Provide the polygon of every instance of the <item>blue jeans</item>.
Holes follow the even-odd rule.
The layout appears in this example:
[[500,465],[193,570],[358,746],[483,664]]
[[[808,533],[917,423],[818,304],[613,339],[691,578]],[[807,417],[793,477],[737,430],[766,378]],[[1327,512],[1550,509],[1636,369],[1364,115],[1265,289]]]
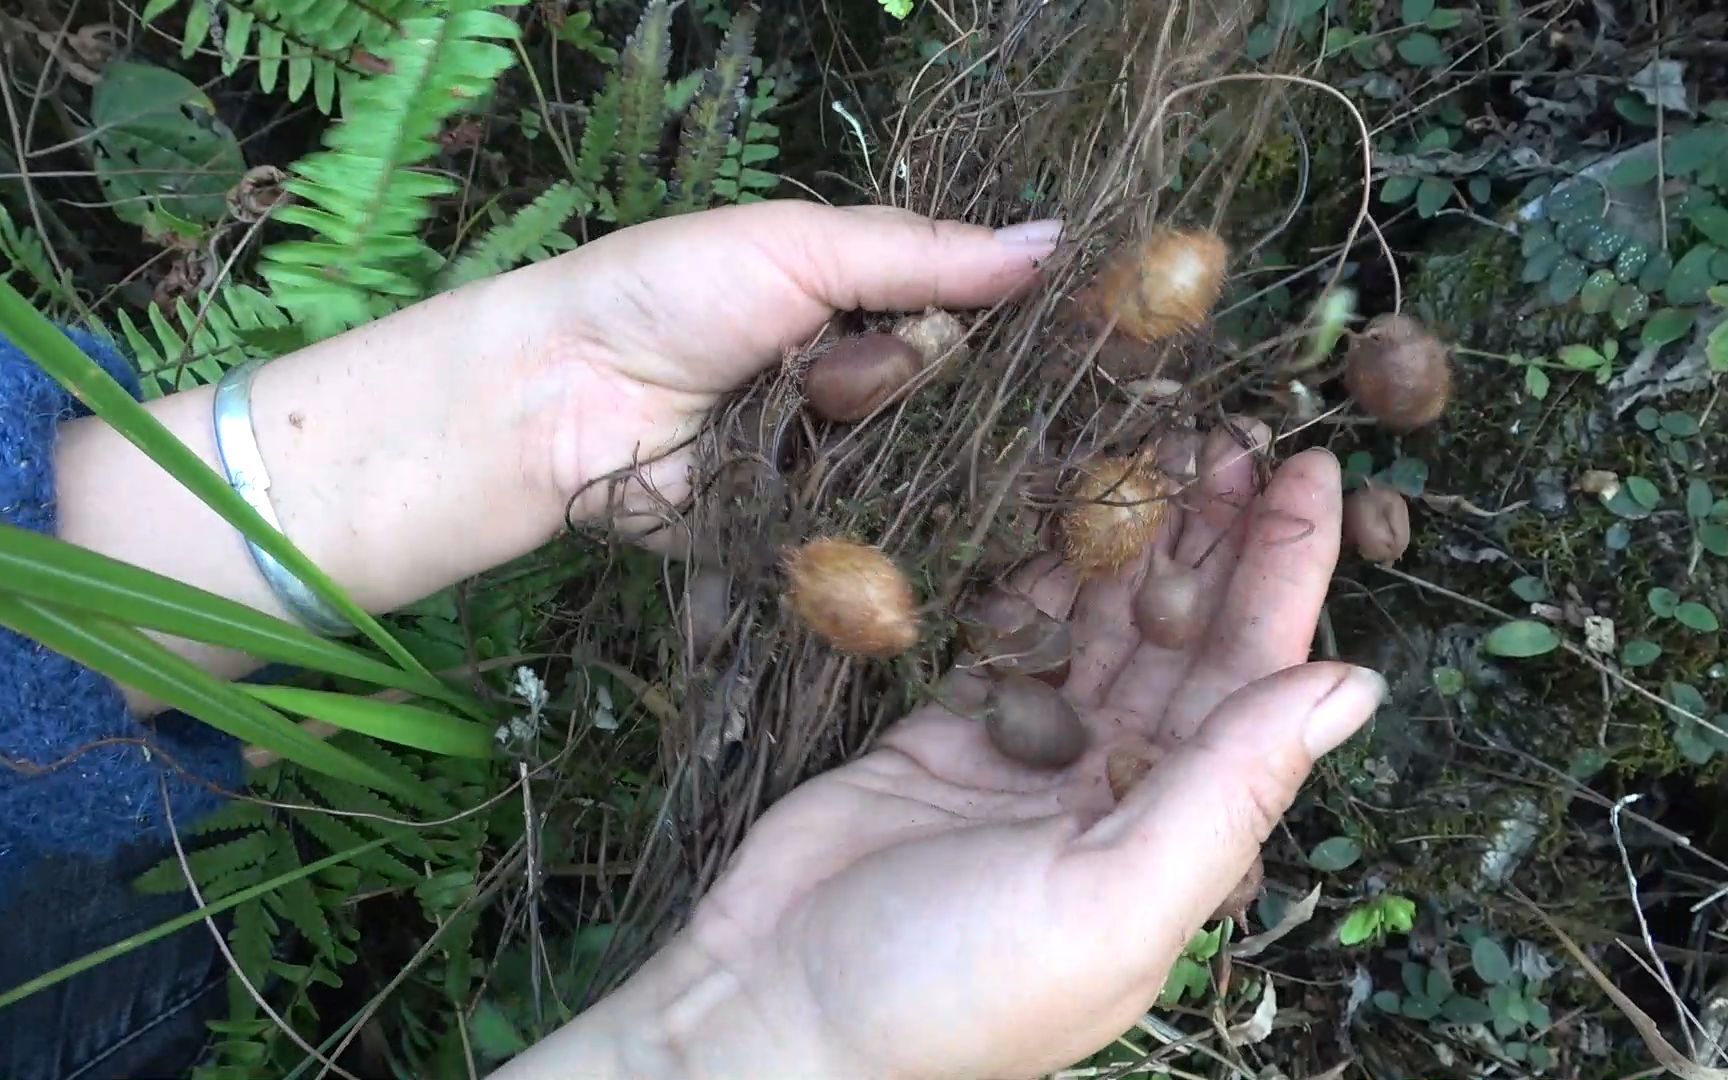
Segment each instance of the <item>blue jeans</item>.
[[[209,1039],[205,1022],[227,1014],[226,966],[205,925],[194,925],[50,987],[0,1011],[0,1076],[10,1080],[125,1080],[187,1076]],[[171,845],[135,844],[111,860],[51,858],[34,863],[0,900],[0,992],[193,909],[189,894],[140,895],[130,885],[138,874],[173,853]]]

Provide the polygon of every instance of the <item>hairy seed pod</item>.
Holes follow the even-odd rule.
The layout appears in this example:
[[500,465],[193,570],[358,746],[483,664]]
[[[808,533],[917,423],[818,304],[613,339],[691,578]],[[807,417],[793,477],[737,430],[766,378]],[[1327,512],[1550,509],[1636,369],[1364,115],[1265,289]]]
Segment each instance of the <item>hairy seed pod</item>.
[[963,368],[968,351],[963,344],[967,331],[965,325],[949,312],[933,308],[922,314],[909,316],[899,321],[893,328],[892,334],[916,348],[925,368],[938,368],[931,375],[931,384],[943,382]]
[[1172,489],[1151,462],[1131,457],[1097,457],[1083,466],[1067,494],[1072,506],[1061,515],[1060,522],[1065,560],[1087,575],[1115,572],[1141,552],[1150,543],[1164,519]]
[[977,656],[979,664],[992,676],[1012,673],[1025,674],[1059,688],[1067,678],[1072,656],[1072,635],[1068,624],[1044,613],[1024,595],[999,589],[971,601],[956,613],[962,645]]
[[1196,641],[1204,630],[1206,614],[1201,577],[1197,570],[1180,564],[1161,552],[1155,552],[1144,581],[1133,596],[1132,611],[1135,623],[1145,641],[1163,648],[1184,649]]
[[1071,764],[1083,754],[1088,743],[1088,734],[1075,709],[1057,690],[1029,676],[1008,673],[992,683],[986,703],[985,727],[992,745],[1006,757],[1030,768],[1056,770]]
[[1228,916],[1240,927],[1247,924],[1247,910],[1257,897],[1263,884],[1264,866],[1260,855],[1256,854],[1254,861],[1248,870],[1214,911],[1209,921],[1216,921]]
[[1345,358],[1344,384],[1353,399],[1369,415],[1390,431],[1410,432],[1437,420],[1448,406],[1452,385],[1449,349],[1416,319],[1394,313],[1376,316],[1352,342]]
[[1088,287],[1081,306],[1095,320],[1102,322],[1114,318],[1117,332],[1142,343],[1151,343],[1203,327],[1222,291],[1229,249],[1215,233],[1202,230],[1159,229],[1109,258]]
[[840,422],[860,421],[900,394],[923,369],[923,358],[913,345],[890,333],[868,333],[842,339],[812,363],[804,377],[804,391],[812,409],[824,419]]
[[1395,563],[1406,550],[1410,541],[1410,524],[1408,506],[1402,494],[1392,488],[1369,484],[1347,494],[1343,500],[1342,521],[1342,537],[1345,543],[1353,546],[1362,557],[1372,562],[1387,564]]
[[785,566],[790,585],[789,598],[796,614],[810,629],[838,651],[854,655],[883,658],[895,656],[913,647],[920,638],[914,591],[902,570],[878,548],[845,540],[825,538],[808,542],[786,555]]
[[1124,799],[1132,788],[1151,771],[1153,762],[1147,757],[1128,749],[1117,749],[1109,752],[1106,758],[1106,779],[1113,798],[1119,803]]

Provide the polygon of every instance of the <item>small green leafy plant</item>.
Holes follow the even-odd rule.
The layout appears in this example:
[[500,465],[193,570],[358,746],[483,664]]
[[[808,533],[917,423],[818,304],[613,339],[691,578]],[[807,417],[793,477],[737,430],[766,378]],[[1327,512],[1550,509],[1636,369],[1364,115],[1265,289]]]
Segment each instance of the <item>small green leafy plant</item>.
[[1341,944],[1351,947],[1367,943],[1380,944],[1391,934],[1408,934],[1415,925],[1416,903],[1408,897],[1387,893],[1352,909],[1338,927],[1337,938]]

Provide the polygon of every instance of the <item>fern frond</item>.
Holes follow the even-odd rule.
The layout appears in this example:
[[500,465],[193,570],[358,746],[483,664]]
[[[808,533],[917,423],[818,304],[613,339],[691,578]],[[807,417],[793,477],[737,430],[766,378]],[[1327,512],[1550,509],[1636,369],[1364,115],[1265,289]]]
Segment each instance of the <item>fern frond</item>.
[[[9,283],[40,309],[74,309],[82,306],[71,280],[63,280],[55,274],[45,243],[35,229],[15,223],[4,207],[0,205],[0,280]],[[17,280],[19,273],[27,280]]]
[[[234,911],[228,942],[239,970],[256,986],[263,980],[272,959],[272,946],[279,927],[260,899],[238,905]],[[256,1002],[236,977],[231,974],[228,987],[229,1008],[228,1021],[243,1022],[256,1019],[259,1012]]]
[[736,15],[712,65],[705,74],[703,86],[685,117],[674,175],[677,190],[669,211],[675,214],[703,208],[713,200],[712,183],[727,152],[739,114],[744,108],[744,82],[747,77],[754,40],[755,11],[745,11]]
[[[272,287],[272,297],[310,330],[313,341],[333,334],[423,295],[437,257],[419,236],[432,211],[431,199],[456,190],[450,179],[413,170],[436,153],[442,123],[469,101],[487,94],[496,78],[514,62],[514,54],[498,42],[515,38],[516,23],[489,8],[486,0],[449,0],[447,15],[409,18],[382,54],[390,72],[355,83],[345,98],[343,119],[325,133],[325,149],[298,161],[286,189],[303,201],[276,212],[275,220],[308,228],[314,239],[279,242],[264,250],[260,271]],[[513,6],[524,0],[495,0]]]
[[[118,320],[144,382],[147,395],[152,397],[216,381],[225,370],[249,359],[267,359],[289,352],[305,342],[302,334],[290,324],[288,314],[257,289],[242,284],[226,283],[213,295],[201,294],[196,307],[179,298],[172,321],[154,304],[146,312],[149,334],[139,327],[125,310],[118,311]],[[204,308],[204,318],[199,320],[196,308]]]
[[437,794],[434,786],[426,782],[428,778],[426,773],[413,767],[374,739],[342,739],[342,748],[392,779],[401,781],[401,787],[412,794],[412,799],[405,795],[403,800],[415,810],[432,818],[446,818],[455,815],[455,807]]
[[664,99],[671,48],[670,24],[671,7],[667,0],[649,0],[636,30],[623,49],[620,95],[620,133],[616,151],[619,162],[619,181],[616,193],[617,221],[622,226],[646,220],[663,197],[664,181],[659,178],[659,148],[665,129]]
[[[365,844],[369,838],[363,835],[340,818],[313,810],[307,810],[293,815],[293,822],[329,851],[339,851]],[[412,884],[418,882],[422,875],[390,853],[386,847],[365,852],[354,859],[351,864],[364,875],[369,874],[394,882]],[[310,801],[291,784],[289,788],[300,801]]]
[[778,156],[779,127],[759,119],[778,103],[775,78],[760,78],[746,110],[743,135],[729,140],[725,159],[719,166],[713,185],[713,193],[717,199],[741,203],[759,201],[779,185],[779,176],[754,166],[767,163]]
[[[297,102],[312,88],[315,106],[325,114],[331,113],[340,95],[365,76],[351,59],[359,49],[375,55],[399,34],[403,21],[422,14],[436,14],[444,6],[436,0],[223,0],[219,47],[224,75],[232,75],[248,57],[256,59],[259,89],[272,94],[285,63],[290,73],[285,88],[289,102]],[[180,40],[182,56],[190,57],[213,36],[212,0],[151,0],[142,13],[146,24],[181,6],[188,8]]]
[[[288,920],[317,950],[319,955],[329,958],[334,956],[335,940],[330,923],[317,893],[307,878],[299,876],[264,898],[273,910]],[[274,844],[266,863],[266,873],[273,877],[298,869],[302,863],[289,830],[275,830]]]
[[436,284],[440,292],[501,273],[522,263],[538,261],[555,252],[572,249],[574,242],[562,229],[572,215],[587,208],[581,190],[567,180],[554,184],[532,202],[489,230],[442,270]]
[[[401,811],[385,799],[357,785],[350,784],[305,769],[299,776],[300,784],[334,810],[392,818],[401,817]],[[393,847],[417,859],[433,859],[432,850],[417,830],[363,818],[348,818],[355,829],[390,837],[395,841]]]
[[[187,853],[187,865],[199,887],[217,878],[261,865],[271,850],[270,836],[266,830],[257,830],[236,839]],[[142,894],[167,894],[186,890],[187,884],[178,855],[162,860],[134,880],[134,888]]]

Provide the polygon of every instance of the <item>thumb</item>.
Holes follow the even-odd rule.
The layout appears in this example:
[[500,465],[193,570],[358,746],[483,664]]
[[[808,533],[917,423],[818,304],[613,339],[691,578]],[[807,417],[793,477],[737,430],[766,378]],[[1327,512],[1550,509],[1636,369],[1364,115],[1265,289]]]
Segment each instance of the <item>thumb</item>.
[[1316,662],[1289,668],[1249,684],[1222,701],[1192,739],[1162,761],[1123,800],[1118,810],[1098,823],[1088,838],[1114,851],[1115,873],[1134,882],[1129,888],[1141,895],[1160,895],[1162,902],[1154,907],[1160,920],[1180,919],[1183,933],[1200,927],[1254,863],[1261,846],[1294,799],[1317,758],[1343,742],[1366,722],[1386,695],[1386,680],[1372,670],[1334,662]]

